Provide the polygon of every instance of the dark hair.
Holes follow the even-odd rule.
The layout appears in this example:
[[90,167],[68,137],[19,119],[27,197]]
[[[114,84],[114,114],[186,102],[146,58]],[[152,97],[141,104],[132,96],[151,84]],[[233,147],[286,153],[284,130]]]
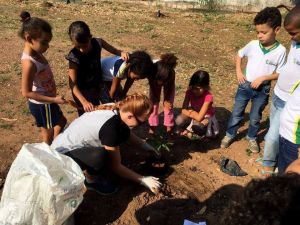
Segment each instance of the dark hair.
[[195,72],[192,76],[189,83],[189,86],[196,86],[203,87],[209,89],[209,76],[208,72],[201,70],[199,70]]
[[225,212],[220,221],[222,225],[241,225],[239,224],[248,225],[290,225],[299,224],[300,216],[300,176],[294,173],[290,173],[273,177],[269,177],[265,179],[255,179],[248,183],[248,184],[244,189],[241,197],[238,201],[232,202]]
[[296,28],[299,28],[300,26],[300,7],[298,6],[295,7],[290,11],[289,12],[286,16],[284,20],[284,26],[287,26],[291,24],[294,24]]
[[266,7],[257,14],[254,19],[254,25],[268,24],[271,28],[275,29],[276,27],[280,27],[282,22],[282,17],[280,12],[278,8],[274,7]]
[[156,69],[156,74],[154,78],[156,80],[164,81],[168,80],[171,76],[175,76],[175,73],[174,68],[176,67],[177,63],[177,59],[178,59],[175,55],[171,53],[169,53],[161,55],[160,60],[155,63]]
[[20,15],[19,15],[21,19],[21,22],[25,22],[26,20],[30,19],[31,16],[29,12],[25,11],[21,11]]
[[78,42],[79,43],[87,43],[92,36],[90,30],[89,26],[84,22],[82,21],[74,21],[76,22],[72,22],[69,27],[68,33],[71,40],[72,41],[74,40]]
[[[41,37],[42,33],[46,33],[52,36],[52,28],[50,24],[45,20],[40,18],[34,17],[28,17],[27,19],[23,21],[21,29],[19,31],[19,36],[23,39],[25,39],[25,33],[27,33],[34,39]],[[25,13],[26,15],[26,12]]]
[[139,76],[140,79],[144,79],[144,78],[153,76],[155,71],[153,62],[150,56],[147,52],[143,51],[136,51],[129,55],[129,59],[127,62],[129,65],[127,69],[127,73],[129,70]]

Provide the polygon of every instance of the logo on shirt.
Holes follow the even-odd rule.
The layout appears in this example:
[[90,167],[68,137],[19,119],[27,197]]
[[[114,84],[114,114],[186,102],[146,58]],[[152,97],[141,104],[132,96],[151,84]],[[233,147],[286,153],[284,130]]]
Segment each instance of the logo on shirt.
[[300,65],[300,61],[296,58],[294,58],[294,63],[298,65]]
[[272,60],[267,59],[266,62],[266,64],[274,66],[277,66],[277,63],[270,61]]

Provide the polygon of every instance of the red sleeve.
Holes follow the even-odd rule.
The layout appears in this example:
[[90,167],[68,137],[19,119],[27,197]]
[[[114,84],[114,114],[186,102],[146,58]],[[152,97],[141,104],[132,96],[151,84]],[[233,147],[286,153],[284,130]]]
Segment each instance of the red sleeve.
[[205,96],[204,101],[205,102],[213,102],[213,95],[212,94],[208,92]]

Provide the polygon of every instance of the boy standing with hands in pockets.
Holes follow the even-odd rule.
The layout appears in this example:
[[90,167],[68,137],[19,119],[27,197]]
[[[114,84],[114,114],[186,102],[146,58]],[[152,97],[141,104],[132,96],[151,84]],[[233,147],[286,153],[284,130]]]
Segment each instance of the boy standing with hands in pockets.
[[[237,133],[240,124],[243,119],[246,107],[250,99],[252,103],[250,113],[250,119],[247,137],[249,141],[249,148],[253,153],[257,153],[260,151],[256,140],[258,131],[260,127],[260,122],[263,111],[268,102],[269,94],[272,80],[275,80],[279,77],[276,71],[282,67],[285,63],[286,49],[276,40],[276,36],[280,29],[282,20],[280,12],[276,7],[267,7],[257,14],[254,20],[258,40],[254,40],[250,42],[243,48],[239,50],[236,62],[236,70],[238,83],[239,83],[237,92],[235,98],[235,104],[227,127],[226,134],[222,141],[221,146],[223,148],[229,147]],[[241,66],[241,61],[246,56],[248,60],[245,72],[242,71]]]

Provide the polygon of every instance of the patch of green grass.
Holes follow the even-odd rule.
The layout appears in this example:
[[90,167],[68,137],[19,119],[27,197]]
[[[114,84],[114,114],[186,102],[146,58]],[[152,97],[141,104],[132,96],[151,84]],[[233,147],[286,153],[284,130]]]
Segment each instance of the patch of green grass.
[[203,31],[201,32],[207,33],[211,33],[213,30],[210,28],[205,28],[201,30]]
[[27,107],[23,107],[21,111],[21,114],[27,116],[29,116],[31,114],[28,108]]
[[11,76],[10,76],[6,74],[0,74],[0,84],[3,84],[9,82],[11,80]]
[[158,37],[159,37],[159,35],[155,33],[154,33],[150,35],[150,39],[154,39]]
[[142,32],[149,32],[153,30],[154,29],[154,25],[153,24],[149,24],[147,23],[143,25]]
[[10,130],[13,128],[13,124],[0,124],[0,128]]

